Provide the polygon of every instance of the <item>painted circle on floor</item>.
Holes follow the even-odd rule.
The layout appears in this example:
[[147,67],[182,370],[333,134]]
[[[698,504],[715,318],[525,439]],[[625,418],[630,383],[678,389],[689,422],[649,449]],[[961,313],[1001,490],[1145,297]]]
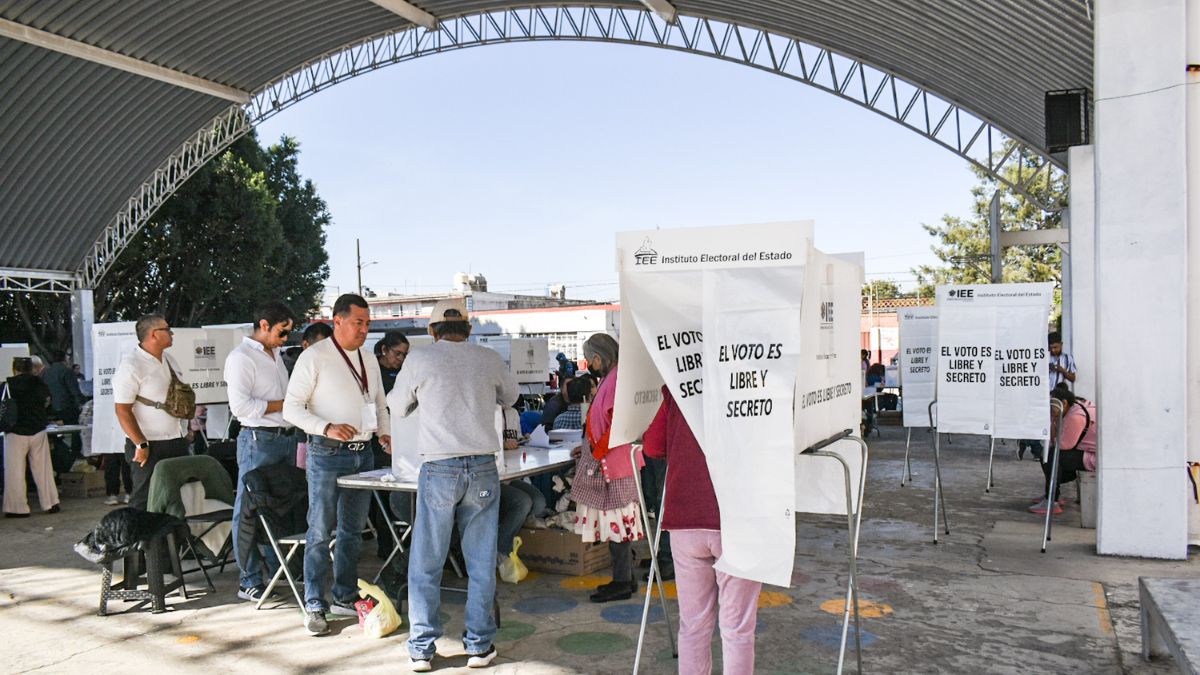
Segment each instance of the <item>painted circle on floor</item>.
[[566,590],[585,590],[590,591],[595,590],[598,586],[612,582],[611,576],[589,575],[584,575],[565,578],[559,585]]
[[[842,628],[841,623],[829,625],[813,626],[800,631],[801,636],[808,641],[837,650],[840,647]],[[855,630],[852,624],[847,632],[847,659],[853,658],[855,639]],[[879,638],[865,629],[861,635],[861,641],[864,648],[868,647]]]
[[[600,612],[603,619],[612,623],[639,625],[641,621],[643,609],[643,604],[632,604],[611,605],[605,608]],[[657,623],[663,621],[663,611],[661,605],[656,604],[651,606],[649,614],[649,623]]]
[[505,620],[502,625],[498,630],[494,641],[499,642],[514,642],[528,637],[537,631],[535,625],[509,620]]
[[774,591],[762,591],[759,595],[757,603],[758,609],[785,606],[793,603],[792,597],[785,593]]
[[559,596],[536,596],[517,601],[512,605],[515,610],[523,613],[535,615],[544,615],[562,613],[575,608],[579,604],[575,599]]
[[634,640],[621,634],[601,632],[579,632],[560,637],[556,642],[557,647],[562,651],[570,654],[587,656],[592,655],[599,655],[610,656],[632,650],[635,646]]
[[[662,584],[665,597],[669,600],[676,600],[678,597],[676,585],[675,581],[667,581]],[[643,595],[650,590],[650,586],[646,585],[643,589],[642,594]],[[657,586],[654,589],[654,598],[657,599],[658,595]]]
[[[859,599],[858,604],[859,614],[861,618],[879,618],[893,614],[893,609],[890,605],[883,603],[878,603],[868,600]],[[839,616],[843,614],[847,606],[847,604],[844,598],[837,598],[825,602],[820,605],[820,609],[827,613]]]

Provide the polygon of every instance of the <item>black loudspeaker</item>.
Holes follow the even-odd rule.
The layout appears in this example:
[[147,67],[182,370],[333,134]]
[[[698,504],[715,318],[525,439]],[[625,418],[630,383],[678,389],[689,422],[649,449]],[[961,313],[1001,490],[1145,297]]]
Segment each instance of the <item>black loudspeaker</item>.
[[1045,123],[1046,145],[1049,152],[1053,153],[1065,151],[1070,147],[1089,143],[1088,107],[1088,95],[1084,89],[1045,92]]

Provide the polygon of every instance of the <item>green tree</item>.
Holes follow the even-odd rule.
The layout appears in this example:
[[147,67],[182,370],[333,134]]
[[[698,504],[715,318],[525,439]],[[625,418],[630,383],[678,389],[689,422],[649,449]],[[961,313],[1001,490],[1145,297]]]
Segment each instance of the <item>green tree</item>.
[[[299,143],[287,136],[268,148],[262,148],[252,132],[199,170],[163,205],[127,246],[95,290],[96,322],[131,320],[149,312],[162,312],[172,324],[186,326],[249,321],[251,308],[266,300],[282,300],[300,314],[316,309],[328,271],[324,229],[331,224],[329,211],[313,185],[298,173]],[[0,297],[0,340],[30,342],[40,352],[70,347],[69,300],[63,296],[40,294],[7,294]]]
[[[921,226],[938,241],[931,248],[942,264],[914,267],[922,295],[931,295],[936,285],[952,284],[989,283],[991,278],[990,261],[990,240],[988,219],[991,199],[999,184],[980,168],[972,167],[980,181],[972,190],[973,202],[971,214],[967,219],[945,214],[939,224]],[[1053,206],[1055,210],[1044,211],[1029,200],[1006,187],[1001,191],[1000,210],[1002,228],[1007,231],[1055,228],[1061,226],[1061,208],[1065,206],[1064,176],[1050,177],[1043,172],[1027,190],[1042,202]],[[1007,282],[1031,282],[1052,281],[1061,285],[1061,256],[1057,246],[1023,246],[1005,248],[1002,253],[1002,281]],[[1016,182],[1018,165],[1014,162],[1005,173],[1007,179]],[[1028,160],[1022,162],[1020,171],[1032,172],[1036,166]]]
[[862,293],[863,297],[872,297],[876,299],[898,298],[904,295],[899,286],[895,281],[888,279],[880,279],[878,280],[873,280],[864,285],[862,289]]

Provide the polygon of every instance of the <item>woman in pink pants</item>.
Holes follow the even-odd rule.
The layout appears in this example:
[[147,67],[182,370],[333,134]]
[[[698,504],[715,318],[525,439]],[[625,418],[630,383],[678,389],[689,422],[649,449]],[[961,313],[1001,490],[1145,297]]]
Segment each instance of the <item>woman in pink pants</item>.
[[663,404],[643,438],[645,455],[668,460],[663,527],[670,532],[680,612],[679,648],[679,674],[684,675],[706,674],[712,671],[711,641],[714,628],[719,622],[724,670],[727,675],[749,675],[754,672],[755,655],[754,646],[758,599],[761,583],[731,576],[715,570],[713,566],[722,553],[719,509],[704,455],[668,389],[663,386]]

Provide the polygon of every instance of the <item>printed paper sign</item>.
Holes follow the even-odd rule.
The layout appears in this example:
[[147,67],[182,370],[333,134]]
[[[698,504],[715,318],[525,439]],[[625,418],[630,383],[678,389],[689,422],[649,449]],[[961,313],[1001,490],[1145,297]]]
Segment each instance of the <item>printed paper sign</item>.
[[940,286],[937,290],[939,317],[938,322],[937,423],[939,432],[983,434],[998,438],[1047,439],[1049,432],[1049,410],[1046,377],[1046,330],[1053,283]]
[[648,394],[657,381],[632,372],[634,387],[622,387],[630,357],[644,362],[646,353],[676,400],[705,453],[722,514],[724,555],[715,567],[735,576],[788,586],[794,557],[794,449],[791,436],[792,401],[799,348],[799,307],[804,287],[804,270],[812,235],[811,222],[746,226],[618,233],[618,264],[622,285],[622,322],[628,314],[636,330],[621,333],[639,341],[640,351],[631,338],[623,341],[617,408],[614,412],[614,429],[625,435],[612,441],[628,441],[638,425],[649,420],[658,407]]
[[936,307],[913,307],[899,310],[900,360],[900,382],[903,398],[903,427],[930,427],[929,405],[934,400],[936,385],[938,311]]
[[498,353],[509,367],[511,373],[519,384],[531,384],[544,383],[548,378],[548,340],[544,338],[515,338],[508,336],[480,336],[473,341],[480,345],[492,349]]
[[93,351],[93,426],[91,454],[100,454],[124,452],[125,435],[117,421],[115,414],[112,379],[123,358],[138,346],[134,322],[117,323],[94,324],[92,329]]
[[[862,381],[859,350],[862,267],[840,256],[829,255],[813,250],[806,273],[805,296],[802,311],[802,352],[796,386],[797,392],[794,446],[797,453],[848,428],[857,431],[861,421]],[[795,510],[806,513],[845,514],[847,509],[843,466],[830,458],[797,455]],[[851,468],[852,494],[857,495],[862,458],[860,445],[852,442],[840,442],[825,449],[844,458]]]

